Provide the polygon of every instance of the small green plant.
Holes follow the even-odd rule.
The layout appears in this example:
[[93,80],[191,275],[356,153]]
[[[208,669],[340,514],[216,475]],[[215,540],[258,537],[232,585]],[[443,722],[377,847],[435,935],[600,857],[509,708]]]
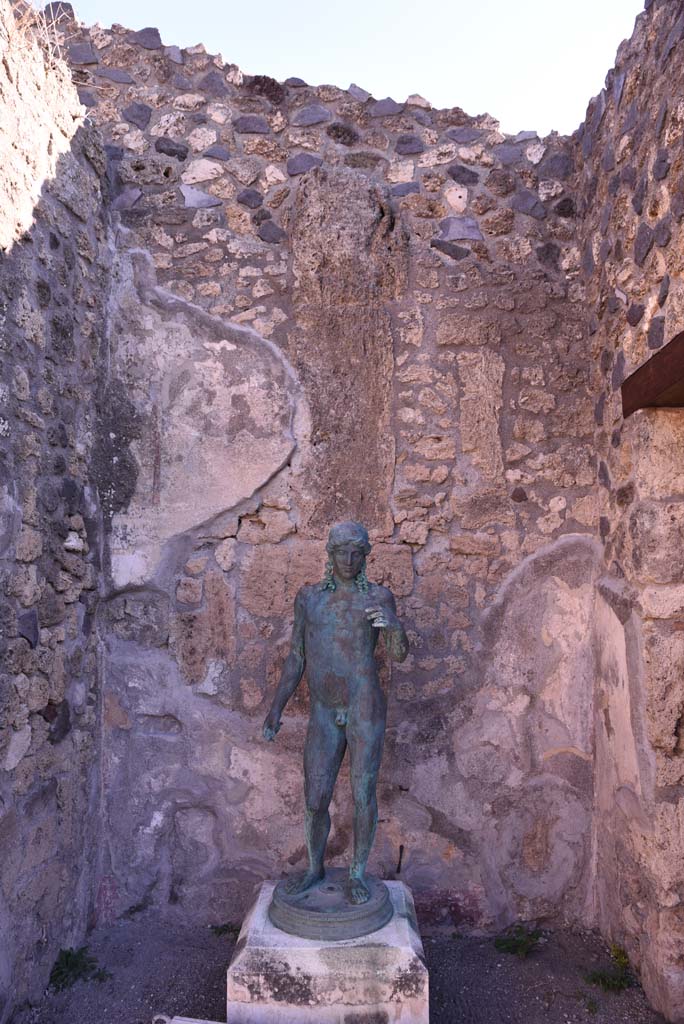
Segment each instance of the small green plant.
[[611,957],[618,968],[626,971],[630,971],[630,964],[628,956],[625,949],[616,944],[611,944]]
[[218,925],[211,925],[210,928],[213,934],[218,937],[229,935],[232,937],[236,937],[240,929],[239,925],[229,922]]
[[49,985],[57,991],[62,991],[72,986],[79,980],[95,980],[101,983],[111,977],[110,972],[103,968],[98,967],[96,959],[88,953],[88,947],[84,946],[77,949],[61,949],[50,975]]
[[588,997],[586,1000],[586,1007],[587,1013],[593,1015],[597,1013],[599,1009],[599,1005],[596,999],[592,997]]
[[519,923],[495,938],[494,946],[499,951],[514,954],[523,959],[536,949],[542,936],[541,929],[529,929]]
[[602,988],[605,992],[620,992],[634,984],[628,956],[625,949],[613,943],[610,952],[613,965],[610,969],[592,971],[587,976],[587,981]]

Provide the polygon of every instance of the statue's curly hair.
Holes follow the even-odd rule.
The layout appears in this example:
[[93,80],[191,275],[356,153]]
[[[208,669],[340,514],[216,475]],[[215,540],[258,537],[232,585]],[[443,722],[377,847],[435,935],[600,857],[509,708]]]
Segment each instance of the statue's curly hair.
[[[334,577],[334,568],[332,559],[330,556],[326,563],[324,578],[321,589],[326,590],[334,591],[336,588]],[[365,595],[368,592],[369,582],[366,572],[365,564],[355,578],[354,582],[358,590]]]

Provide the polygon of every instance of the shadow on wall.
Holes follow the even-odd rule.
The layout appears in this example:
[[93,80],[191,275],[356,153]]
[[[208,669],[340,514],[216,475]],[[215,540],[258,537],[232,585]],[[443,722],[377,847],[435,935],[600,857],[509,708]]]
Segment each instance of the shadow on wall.
[[94,624],[102,533],[91,462],[96,430],[96,401],[111,252],[101,187],[105,156],[95,131],[85,124],[67,68],[49,63],[28,35],[17,30],[8,4],[0,6],[2,129],[0,133],[0,438],[0,936],[0,1020],[7,1020],[15,1004],[40,998],[58,950],[81,940],[92,914],[101,819],[98,775],[100,677]]

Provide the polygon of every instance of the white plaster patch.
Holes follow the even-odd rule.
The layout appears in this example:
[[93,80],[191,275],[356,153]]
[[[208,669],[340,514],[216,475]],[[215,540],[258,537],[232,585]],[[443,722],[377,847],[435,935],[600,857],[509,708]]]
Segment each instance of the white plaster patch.
[[457,213],[464,212],[467,206],[468,194],[468,190],[464,186],[452,185],[446,188],[444,195],[452,210]]
[[387,177],[390,182],[408,182],[412,181],[414,174],[414,165],[412,160],[405,161],[394,161],[390,163],[387,174]]
[[221,351],[236,351],[237,346],[226,339],[222,339],[221,341],[215,342],[205,341],[202,346],[208,351],[214,353],[218,353]]
[[195,687],[195,692],[211,696],[218,694],[218,682],[225,667],[224,662],[213,660],[209,662],[207,671],[205,677],[200,684]]
[[4,770],[9,772],[15,769],[27,753],[30,747],[32,736],[32,730],[30,724],[26,724],[20,729],[11,733],[9,742],[5,757],[4,766]]
[[539,163],[543,157],[546,151],[546,146],[540,142],[536,142],[527,147],[525,152],[528,160],[535,165]]

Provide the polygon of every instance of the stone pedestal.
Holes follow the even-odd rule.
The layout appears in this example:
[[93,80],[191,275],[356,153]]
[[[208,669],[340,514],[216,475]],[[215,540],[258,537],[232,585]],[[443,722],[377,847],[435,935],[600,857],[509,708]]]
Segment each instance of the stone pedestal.
[[395,914],[388,887],[381,881],[368,875],[365,880],[370,893],[369,899],[363,904],[352,904],[349,900],[349,875],[347,870],[339,868],[326,869],[324,880],[301,893],[291,894],[287,892],[287,879],[280,881],[275,887],[268,913],[271,923],[278,929],[293,935],[321,941],[338,941],[365,936],[384,927]]
[[273,925],[267,916],[275,884],[264,883],[255,904],[245,919],[228,972],[227,985],[227,1024],[363,1024],[428,1024],[428,976],[411,893],[402,882],[387,882],[394,912],[386,926],[362,937],[336,941],[302,938],[286,933]]

